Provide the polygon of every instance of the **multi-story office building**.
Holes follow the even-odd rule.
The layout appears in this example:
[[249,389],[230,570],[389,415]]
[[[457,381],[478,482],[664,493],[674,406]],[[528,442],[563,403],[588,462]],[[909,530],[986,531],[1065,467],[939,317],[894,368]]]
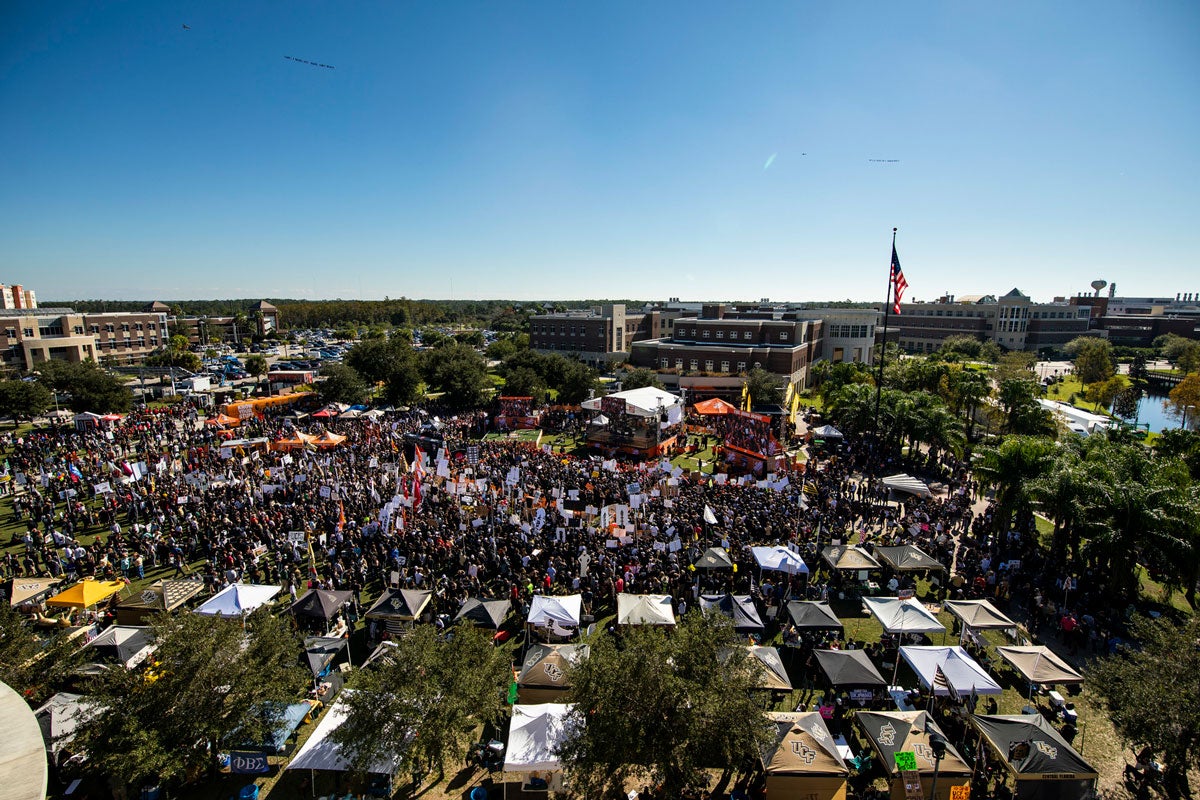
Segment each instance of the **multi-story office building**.
[[1072,339],[1088,333],[1089,310],[1063,302],[1036,303],[1015,288],[1003,296],[990,295],[948,296],[933,302],[901,303],[901,314],[889,316],[888,328],[898,330],[894,337],[905,351],[919,353],[936,351],[947,337],[966,334],[982,341],[992,341],[1004,349],[1036,351],[1060,348]]
[[136,363],[167,341],[167,314],[150,312],[78,313],[68,308],[26,308],[0,310],[0,345],[4,366],[12,369],[33,370],[38,363],[53,359],[77,362],[88,360],[112,363]]
[[634,366],[657,370],[668,386],[685,385],[685,377],[735,378],[756,367],[772,372],[785,381],[806,385],[810,363],[823,355],[824,323],[819,319],[801,319],[796,312],[783,312],[758,308],[739,310],[720,304],[704,304],[698,316],[676,318],[671,336],[634,342],[629,362]]
[[540,315],[530,318],[530,347],[540,353],[555,353],[577,357],[589,365],[600,368],[629,359],[631,345],[635,342],[657,338],[660,334],[660,312],[654,311],[628,313],[624,304],[610,304],[592,309]]

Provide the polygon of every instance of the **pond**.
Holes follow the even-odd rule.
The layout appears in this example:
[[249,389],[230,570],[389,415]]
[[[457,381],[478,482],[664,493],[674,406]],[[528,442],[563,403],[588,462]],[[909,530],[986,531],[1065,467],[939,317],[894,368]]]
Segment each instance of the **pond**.
[[[1150,431],[1160,433],[1168,429],[1176,429],[1180,427],[1182,421],[1180,416],[1171,409],[1165,396],[1148,394],[1139,401],[1137,421],[1139,427],[1145,429],[1147,425]],[[1193,420],[1189,414],[1188,427],[1194,429]]]

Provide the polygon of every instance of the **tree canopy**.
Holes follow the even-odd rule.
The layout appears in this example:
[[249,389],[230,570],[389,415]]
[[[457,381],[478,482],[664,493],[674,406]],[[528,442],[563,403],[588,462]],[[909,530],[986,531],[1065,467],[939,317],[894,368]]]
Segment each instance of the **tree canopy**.
[[1090,688],[1104,699],[1112,721],[1119,733],[1137,747],[1149,745],[1163,759],[1166,797],[1191,797],[1187,773],[1200,759],[1200,703],[1195,702],[1200,693],[1200,617],[1193,615],[1181,624],[1164,617],[1158,619],[1138,618],[1132,622],[1131,631],[1139,646],[1122,648],[1117,654],[1098,661],[1086,675]]
[[657,627],[630,627],[616,639],[605,635],[593,641],[590,656],[571,668],[569,700],[575,704],[575,721],[559,753],[569,779],[583,797],[617,796],[627,779],[649,780],[662,785],[663,797],[680,797],[686,788],[707,783],[706,768],[733,769],[750,753],[756,753],[769,735],[760,700],[754,699],[752,689],[757,677],[747,649],[739,645],[728,620],[720,615],[704,616],[693,610],[671,634]]
[[158,645],[150,668],[156,679],[148,680],[140,671],[108,670],[95,679],[88,692],[102,711],[77,731],[75,746],[89,753],[89,761],[118,785],[131,786],[147,780],[177,782],[212,766],[217,752],[223,748],[264,742],[277,725],[283,710],[307,681],[306,671],[298,666],[299,641],[283,618],[273,617],[265,607],[248,617],[245,629],[239,621],[192,614],[162,615],[152,623]]
[[347,720],[333,734],[359,772],[366,772],[372,764],[403,758],[416,778],[435,770],[441,776],[446,765],[465,756],[477,723],[499,720],[504,705],[504,688],[512,677],[508,660],[483,630],[461,624],[447,641],[440,640],[433,626],[420,626],[397,640],[389,655],[370,668],[357,671],[344,698],[349,710]]

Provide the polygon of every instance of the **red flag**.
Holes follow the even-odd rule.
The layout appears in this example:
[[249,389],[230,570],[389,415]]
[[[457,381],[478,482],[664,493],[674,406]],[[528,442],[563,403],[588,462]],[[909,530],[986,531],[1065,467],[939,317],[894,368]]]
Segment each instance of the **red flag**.
[[893,312],[898,315],[901,314],[901,303],[905,290],[909,287],[901,268],[897,253],[894,244],[893,246],[891,265],[891,279],[894,286],[894,301]]

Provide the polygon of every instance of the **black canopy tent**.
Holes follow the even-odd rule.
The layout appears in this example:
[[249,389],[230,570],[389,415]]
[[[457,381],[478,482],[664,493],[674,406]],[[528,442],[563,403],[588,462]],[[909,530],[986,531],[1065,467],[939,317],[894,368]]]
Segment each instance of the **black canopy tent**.
[[702,570],[733,569],[733,564],[731,557],[724,549],[717,547],[709,547],[694,563],[695,569]]
[[876,546],[873,554],[881,561],[897,572],[908,572],[946,569],[943,564],[914,545],[906,544],[897,546],[889,547]]
[[837,688],[878,690],[887,687],[887,683],[863,650],[815,650],[814,653],[821,668],[832,686]]
[[507,599],[492,600],[480,598],[469,598],[464,603],[455,617],[454,622],[466,621],[476,626],[494,629],[500,628],[511,609],[511,601]]
[[289,611],[298,618],[306,618],[330,622],[344,605],[353,599],[353,591],[334,591],[322,589],[311,589],[302,595],[289,607]]
[[714,612],[724,614],[733,620],[734,630],[740,633],[752,633],[764,631],[764,626],[752,599],[749,595],[739,595],[725,594],[723,595],[701,595],[699,601],[702,612],[706,614]]
[[1025,715],[972,716],[971,721],[1017,782],[1015,797],[1021,800],[1079,800],[1092,796],[1099,773],[1039,714]]
[[833,629],[840,630],[845,628],[827,602],[823,602],[795,600],[787,603],[787,612],[794,626],[799,629]]

